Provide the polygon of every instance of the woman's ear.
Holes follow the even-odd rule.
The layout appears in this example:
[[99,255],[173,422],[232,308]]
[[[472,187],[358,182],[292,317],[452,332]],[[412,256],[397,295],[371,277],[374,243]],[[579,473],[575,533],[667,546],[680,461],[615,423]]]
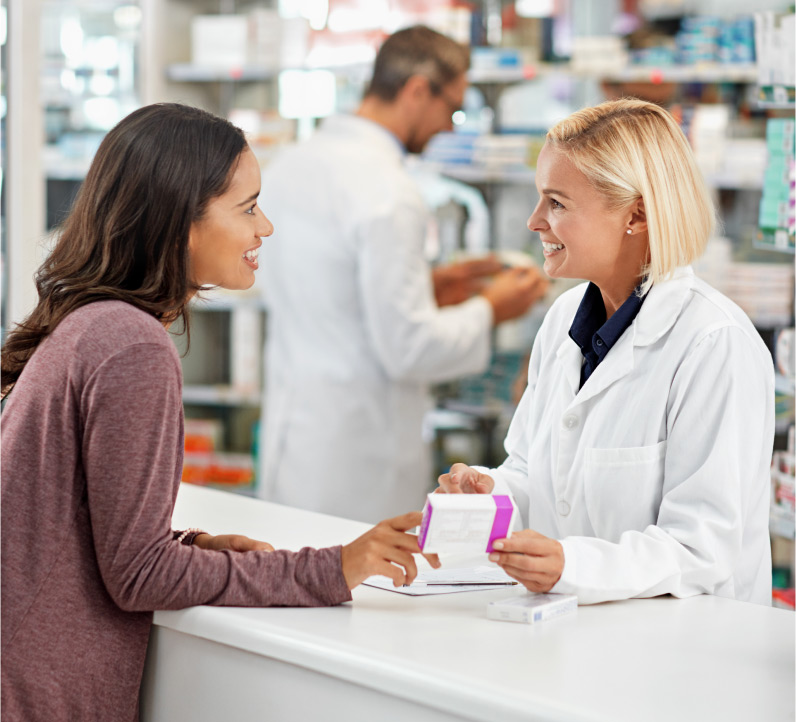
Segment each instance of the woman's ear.
[[631,209],[631,214],[628,227],[633,235],[646,232],[648,228],[647,225],[646,214],[643,199],[639,198]]

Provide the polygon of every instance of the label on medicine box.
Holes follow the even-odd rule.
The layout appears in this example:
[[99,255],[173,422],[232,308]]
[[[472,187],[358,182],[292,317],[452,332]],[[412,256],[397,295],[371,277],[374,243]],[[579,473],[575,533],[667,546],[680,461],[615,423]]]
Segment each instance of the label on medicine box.
[[548,593],[544,594],[528,593],[523,595],[488,603],[487,608],[487,618],[500,621],[507,621],[532,624],[568,614],[577,611],[577,597],[573,595]]
[[442,494],[432,493],[427,496],[418,541],[420,548],[426,553],[453,552],[491,552],[493,540],[509,537],[516,508],[511,495],[461,494]]

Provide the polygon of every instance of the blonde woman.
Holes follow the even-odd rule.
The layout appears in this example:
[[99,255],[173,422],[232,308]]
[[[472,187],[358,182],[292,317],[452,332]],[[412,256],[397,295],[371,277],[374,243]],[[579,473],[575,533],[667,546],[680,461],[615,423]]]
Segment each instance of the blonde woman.
[[505,440],[508,458],[497,470],[474,469],[458,463],[440,479],[440,491],[451,493],[513,493],[527,528],[498,543],[491,558],[530,590],[578,594],[580,604],[670,594],[681,597],[704,593],[764,604],[770,604],[771,567],[768,531],[770,462],[774,430],[773,360],[752,324],[735,304],[695,276],[689,266],[704,250],[714,222],[714,211],[683,132],[665,110],[644,101],[624,99],[581,110],[550,129],[539,159],[536,181],[540,199],[527,224],[544,245],[545,271],[553,278],[577,278],[589,281],[563,294],[549,312],[532,348],[528,384]]

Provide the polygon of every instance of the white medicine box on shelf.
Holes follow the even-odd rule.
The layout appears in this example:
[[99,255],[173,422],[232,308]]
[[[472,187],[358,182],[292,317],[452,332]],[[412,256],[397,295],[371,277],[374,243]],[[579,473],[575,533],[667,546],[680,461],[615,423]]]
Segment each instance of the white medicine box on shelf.
[[191,22],[191,60],[194,65],[213,68],[226,68],[241,67],[247,64],[248,32],[248,23],[246,15],[196,15]]

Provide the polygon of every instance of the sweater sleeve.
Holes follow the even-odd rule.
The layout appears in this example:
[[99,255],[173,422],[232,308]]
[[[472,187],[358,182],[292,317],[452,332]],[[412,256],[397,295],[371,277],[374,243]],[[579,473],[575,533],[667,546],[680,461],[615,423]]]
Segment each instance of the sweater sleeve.
[[250,606],[316,606],[340,603],[351,598],[342,573],[340,547],[270,552],[211,551],[183,545],[172,539],[171,520],[182,464],[182,420],[181,373],[172,349],[163,344],[141,343],[124,347],[93,372],[83,389],[80,405],[83,429],[82,455],[95,550],[102,580],[118,607],[128,611],[176,609],[199,604]]

